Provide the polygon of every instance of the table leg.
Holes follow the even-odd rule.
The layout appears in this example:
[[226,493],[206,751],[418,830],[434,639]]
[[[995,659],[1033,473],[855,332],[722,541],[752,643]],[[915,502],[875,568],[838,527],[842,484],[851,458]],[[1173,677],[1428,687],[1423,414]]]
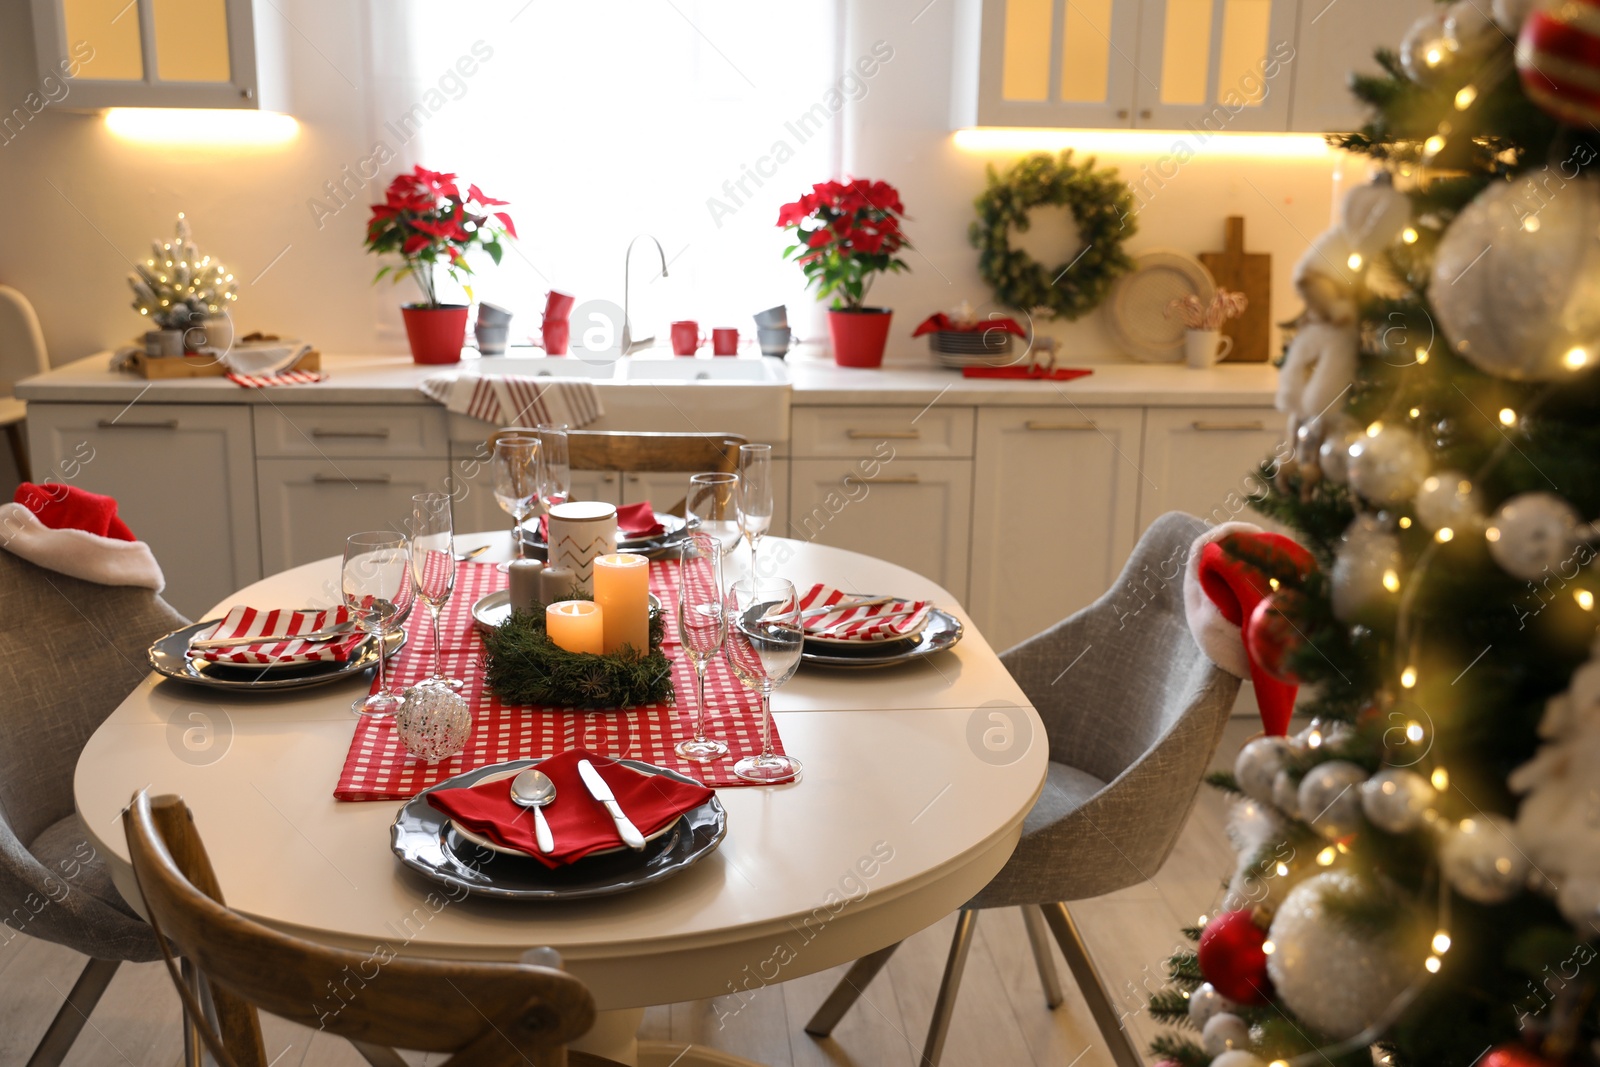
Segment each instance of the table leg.
[[598,1011],[594,1026],[579,1039],[571,1043],[571,1048],[607,1057],[620,1063],[635,1067],[639,1064],[637,1032],[643,1020],[644,1008]]

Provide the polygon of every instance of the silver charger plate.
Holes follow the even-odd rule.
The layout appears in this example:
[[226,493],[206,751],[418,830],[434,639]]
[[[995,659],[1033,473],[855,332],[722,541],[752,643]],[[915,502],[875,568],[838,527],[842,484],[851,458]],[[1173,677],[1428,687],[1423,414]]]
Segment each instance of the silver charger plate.
[[[682,517],[658,511],[654,513],[657,522],[663,526],[663,533],[647,537],[619,537],[617,541],[617,551],[648,555],[656,554],[678,547],[685,539],[692,526]],[[519,529],[522,540],[536,558],[545,559],[547,554],[547,546],[536,521]]]
[[[510,595],[509,590],[499,590],[485,595],[474,602],[471,611],[475,624],[482,630],[494,629],[504,624],[511,615]],[[662,605],[658,597],[653,593],[648,594],[650,611],[658,613],[662,610]]]
[[802,664],[833,668],[856,669],[885,668],[916,661],[953,648],[962,638],[964,631],[960,621],[945,611],[933,608],[915,643],[896,641],[890,648],[878,649],[867,646],[858,651],[843,651],[836,645],[820,646],[810,640],[804,644],[801,657]]
[[[683,815],[668,832],[648,843],[645,850],[591,856],[552,870],[533,858],[500,854],[474,845],[458,834],[447,815],[428,804],[427,794],[435,789],[468,787],[491,775],[539,764],[541,759],[523,759],[494,764],[453,777],[425,790],[401,807],[391,828],[391,848],[402,864],[429,879],[480,896],[510,900],[568,901],[630,892],[678,875],[714,851],[727,833],[726,811],[716,796]],[[637,760],[623,759],[617,762],[640,772],[659,775],[690,784],[700,784],[679,773]]]
[[[235,691],[278,691],[298,689],[332,683],[366,671],[377,663],[376,642],[369,636],[345,662],[326,662],[272,666],[217,663],[189,658],[187,652],[191,639],[200,632],[216,626],[220,620],[212,619],[176,630],[158,639],[148,649],[148,659],[152,669],[168,678],[195,685]],[[406,642],[405,630],[398,630],[386,640],[386,656],[393,656]]]

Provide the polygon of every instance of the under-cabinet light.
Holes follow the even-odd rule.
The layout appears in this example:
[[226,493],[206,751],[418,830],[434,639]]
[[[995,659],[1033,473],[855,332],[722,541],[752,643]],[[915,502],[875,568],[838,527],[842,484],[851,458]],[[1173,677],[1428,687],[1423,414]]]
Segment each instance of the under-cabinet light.
[[1264,134],[1217,132],[1202,128],[1161,131],[1128,130],[974,127],[956,131],[953,136],[956,148],[972,153],[995,153],[1060,150],[1070,148],[1096,153],[1165,154],[1179,151],[1179,144],[1191,154],[1236,157],[1324,159],[1332,160],[1334,153],[1319,134]]
[[281,113],[241,109],[118,108],[105,111],[105,123],[108,130],[119,138],[139,143],[230,146],[270,146],[288,142],[297,135],[299,124],[292,116]]

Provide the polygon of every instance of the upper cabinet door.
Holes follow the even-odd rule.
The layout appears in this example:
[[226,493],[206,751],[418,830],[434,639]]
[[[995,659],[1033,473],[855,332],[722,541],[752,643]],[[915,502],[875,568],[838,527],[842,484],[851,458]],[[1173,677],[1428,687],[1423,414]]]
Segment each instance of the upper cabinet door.
[[62,84],[66,91],[50,101],[68,110],[120,107],[218,108],[286,110],[277,32],[258,32],[273,14],[269,3],[258,13],[252,0],[32,0],[36,56],[41,85]]
[[1297,132],[1354,131],[1368,119],[1364,108],[1350,92],[1346,81],[1350,72],[1381,73],[1373,55],[1379,47],[1397,48],[1406,31],[1420,17],[1436,6],[1429,0],[1395,0],[1382,4],[1367,3],[1351,4],[1346,0],[1308,0],[1299,20],[1296,81],[1290,128]]
[[1297,0],[1142,0],[1138,63],[1140,73],[1135,85],[1135,126],[1151,129],[1191,129],[1201,133],[1283,131],[1289,128],[1291,91],[1299,63],[1296,46]]
[[957,25],[956,126],[1065,127],[1124,128],[1133,125],[1135,62],[1140,4],[1125,0],[970,0]]

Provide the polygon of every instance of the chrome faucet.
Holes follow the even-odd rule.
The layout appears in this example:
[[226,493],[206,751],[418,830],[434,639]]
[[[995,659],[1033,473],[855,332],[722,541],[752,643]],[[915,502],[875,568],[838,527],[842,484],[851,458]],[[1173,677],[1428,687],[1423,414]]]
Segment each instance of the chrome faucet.
[[625,281],[622,332],[620,350],[622,355],[629,355],[633,352],[653,345],[655,339],[653,335],[636,341],[631,337],[631,322],[629,317],[631,273],[629,269],[632,250],[639,239],[647,237],[655,244],[661,261],[661,277],[668,277],[668,266],[664,251],[658,240],[651,235],[643,234],[636,236],[629,244],[625,255],[624,276]]

